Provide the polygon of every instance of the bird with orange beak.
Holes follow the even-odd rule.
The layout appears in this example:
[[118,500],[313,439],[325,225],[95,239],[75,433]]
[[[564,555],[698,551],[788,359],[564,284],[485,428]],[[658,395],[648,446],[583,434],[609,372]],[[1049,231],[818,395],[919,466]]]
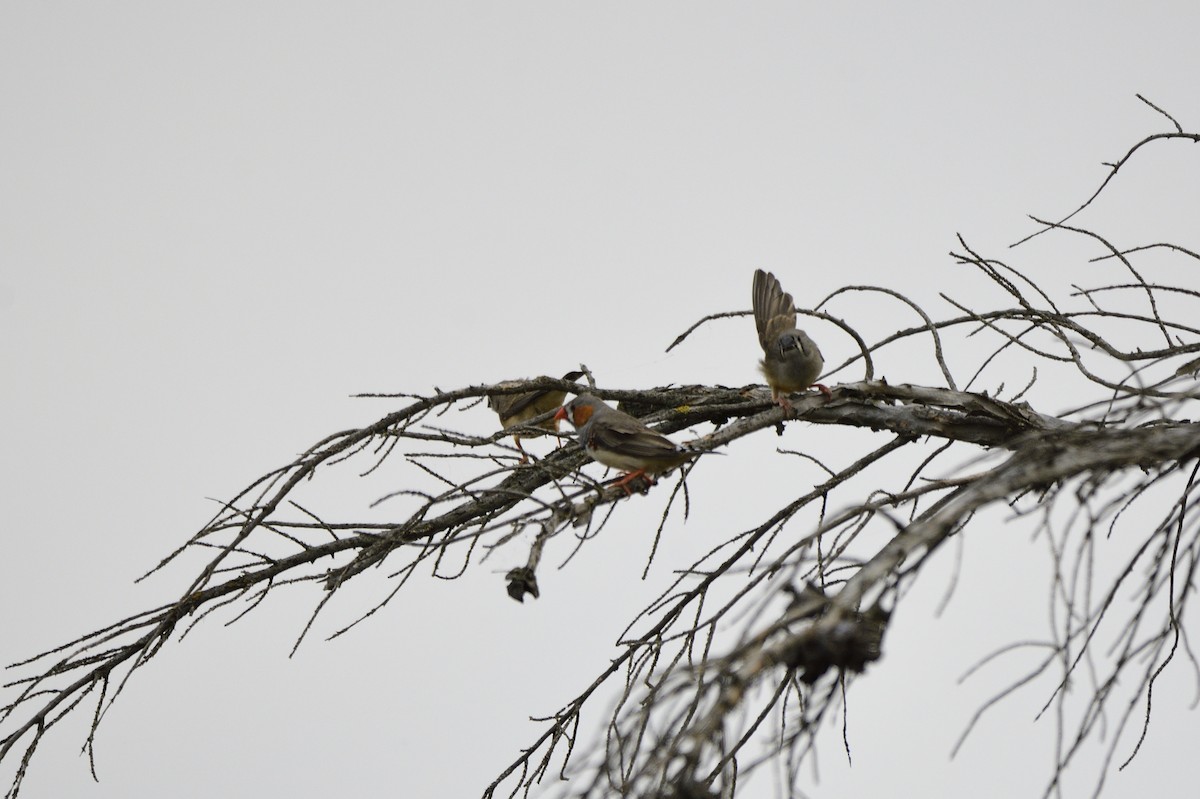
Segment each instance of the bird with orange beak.
[[707,451],[693,449],[685,445],[678,445],[633,417],[611,407],[594,396],[581,394],[562,407],[554,418],[568,420],[576,429],[579,442],[590,457],[602,464],[626,473],[614,484],[629,490],[628,483],[641,475],[653,482],[653,476],[666,472]]
[[771,388],[773,401],[790,412],[792,407],[786,395],[815,386],[827,397],[832,396],[829,387],[815,382],[824,364],[822,354],[813,340],[802,330],[796,328],[796,312],[792,296],[784,291],[773,274],[759,269],[754,274],[752,289],[752,305],[759,341],[764,353],[760,368]]

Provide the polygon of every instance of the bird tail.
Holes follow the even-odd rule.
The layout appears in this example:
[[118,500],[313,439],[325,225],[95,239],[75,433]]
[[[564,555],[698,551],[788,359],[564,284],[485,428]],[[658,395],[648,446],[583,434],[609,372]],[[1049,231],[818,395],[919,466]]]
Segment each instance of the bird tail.
[[697,456],[702,455],[716,454],[722,456],[728,454],[712,449],[707,449],[701,448],[694,442],[689,442],[676,445],[680,451],[688,454]]

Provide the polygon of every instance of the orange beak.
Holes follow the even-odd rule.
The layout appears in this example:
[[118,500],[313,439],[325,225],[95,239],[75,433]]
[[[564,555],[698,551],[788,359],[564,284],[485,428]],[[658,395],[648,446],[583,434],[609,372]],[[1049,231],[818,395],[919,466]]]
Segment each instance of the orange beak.
[[561,406],[558,410],[552,419],[556,422],[560,422],[568,419],[568,414],[565,406]]

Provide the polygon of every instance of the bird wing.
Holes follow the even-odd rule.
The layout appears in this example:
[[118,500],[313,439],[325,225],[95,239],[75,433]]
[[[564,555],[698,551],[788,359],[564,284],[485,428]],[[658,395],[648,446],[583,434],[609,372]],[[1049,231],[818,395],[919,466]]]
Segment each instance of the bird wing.
[[591,432],[590,439],[592,446],[609,450],[633,457],[650,459],[675,456],[679,454],[679,448],[668,439],[632,418],[612,417],[605,413],[605,418],[594,426]]
[[[511,395],[499,395],[489,396],[488,401],[489,406],[503,418],[508,418],[516,415],[529,408],[536,406],[538,413],[543,413],[561,405],[566,396],[566,392],[553,389],[547,389]],[[563,380],[578,380],[584,373],[580,371],[571,371],[562,376]]]
[[508,418],[516,412],[513,409],[515,404],[525,396],[521,394],[501,395],[488,395],[487,400],[488,406],[500,416],[502,420]]
[[496,411],[504,416],[513,416],[527,409],[535,408],[539,414],[548,411],[560,405],[565,397],[567,392],[551,389],[512,395],[506,409],[502,413],[498,407]]

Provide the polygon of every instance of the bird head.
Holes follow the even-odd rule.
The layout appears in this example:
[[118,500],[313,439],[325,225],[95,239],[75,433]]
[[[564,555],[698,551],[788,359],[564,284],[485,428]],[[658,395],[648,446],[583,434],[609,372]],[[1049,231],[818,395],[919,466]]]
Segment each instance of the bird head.
[[780,335],[777,341],[780,355],[786,357],[789,352],[798,351],[802,354],[807,356],[809,354],[804,341],[799,331],[791,331]]
[[585,425],[592,416],[595,411],[599,401],[592,397],[584,396],[578,396],[561,407],[553,418],[558,421],[565,419],[570,422],[574,427],[579,428]]

